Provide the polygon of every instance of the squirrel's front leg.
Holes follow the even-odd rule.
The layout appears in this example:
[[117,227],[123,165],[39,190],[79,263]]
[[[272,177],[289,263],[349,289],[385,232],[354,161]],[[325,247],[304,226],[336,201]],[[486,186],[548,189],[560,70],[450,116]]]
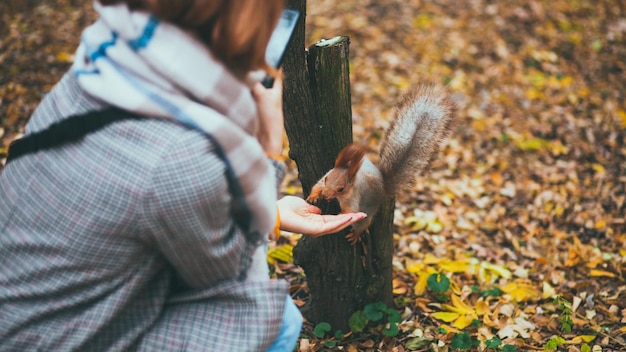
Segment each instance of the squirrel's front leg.
[[311,204],[315,204],[320,198],[322,194],[323,188],[323,183],[319,180],[313,187],[309,195],[306,200]]
[[347,233],[346,238],[350,244],[354,246],[355,245],[359,242],[361,241],[361,234],[359,233],[354,232],[354,230],[348,234]]
[[353,245],[355,245],[362,240],[362,233],[369,233],[369,227],[372,220],[368,213],[368,217],[353,224],[351,228],[351,232],[347,235],[346,234],[346,239]]

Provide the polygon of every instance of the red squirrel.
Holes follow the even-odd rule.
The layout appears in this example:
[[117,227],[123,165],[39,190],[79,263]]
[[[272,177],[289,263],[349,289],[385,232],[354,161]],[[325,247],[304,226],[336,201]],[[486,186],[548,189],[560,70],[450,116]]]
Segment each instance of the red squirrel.
[[378,162],[374,163],[366,156],[366,149],[363,145],[351,144],[342,149],[339,153],[333,169],[327,172],[313,187],[306,200],[312,204],[321,199],[326,200],[337,199],[342,212],[365,212],[368,216],[364,219],[352,225],[352,232],[345,237],[354,245],[361,240],[361,236],[369,227],[374,216],[385,199],[411,186],[418,177],[426,171],[451,131],[451,125],[454,120],[457,107],[448,89],[434,84],[421,84],[403,96],[396,105],[396,109],[389,126],[386,130],[381,143]]

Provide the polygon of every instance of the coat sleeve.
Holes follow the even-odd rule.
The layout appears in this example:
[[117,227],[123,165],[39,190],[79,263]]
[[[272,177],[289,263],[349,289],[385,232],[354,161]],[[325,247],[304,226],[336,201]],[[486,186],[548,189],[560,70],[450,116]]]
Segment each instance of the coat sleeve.
[[231,198],[225,173],[225,165],[213,152],[213,147],[209,141],[194,131],[185,131],[183,138],[178,138],[167,149],[166,153],[150,175],[144,200],[145,220],[157,248],[174,267],[184,281],[190,286],[196,288],[207,288],[218,282],[238,278],[246,266],[253,249],[247,243],[244,235],[231,218]]

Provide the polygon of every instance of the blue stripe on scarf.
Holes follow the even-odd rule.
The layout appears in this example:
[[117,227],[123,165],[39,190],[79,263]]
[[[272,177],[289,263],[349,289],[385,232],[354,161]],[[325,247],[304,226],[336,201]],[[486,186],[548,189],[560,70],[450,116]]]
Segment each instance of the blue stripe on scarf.
[[118,36],[116,32],[112,32],[112,39],[99,45],[99,47],[95,51],[90,54],[89,55],[90,60],[91,62],[95,62],[98,58],[102,57],[106,57],[106,50],[107,48],[115,45],[118,38]]
[[[95,50],[91,49],[87,43],[83,39],[82,43],[85,45],[88,57],[91,62],[95,62],[97,59],[105,57],[106,59],[107,55],[106,52],[107,48],[114,46],[116,43],[118,38],[118,34],[116,32],[112,32],[112,39],[101,44]],[[76,76],[79,76],[83,74],[99,74],[100,71],[97,68],[92,70],[80,70],[76,71]]]
[[[159,22],[157,18],[151,15],[140,37],[133,40],[128,41],[129,46],[136,51],[142,48],[145,48],[153,37],[157,26],[158,26]],[[116,32],[112,32],[112,39],[99,45],[97,49],[94,51],[87,49],[90,61],[95,62],[98,58],[107,57],[106,49],[115,45],[119,36]],[[98,74],[99,70],[96,69],[91,71],[81,70],[76,72],[77,75],[86,74]]]
[[133,40],[128,41],[128,43],[135,51],[146,47],[154,35],[154,33],[160,21],[154,16],[150,16],[149,20],[144,28],[142,35],[137,38]]

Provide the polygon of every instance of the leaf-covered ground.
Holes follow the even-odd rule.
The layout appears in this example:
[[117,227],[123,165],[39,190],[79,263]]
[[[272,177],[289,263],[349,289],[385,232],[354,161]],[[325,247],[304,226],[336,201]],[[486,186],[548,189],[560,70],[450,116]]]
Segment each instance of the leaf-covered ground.
[[[448,84],[460,100],[459,121],[450,140],[433,166],[412,193],[397,197],[394,269],[394,292],[402,317],[396,337],[386,337],[377,331],[338,338],[318,339],[309,323],[298,348],[313,351],[329,349],[329,341],[337,344],[333,349],[351,351],[449,351],[483,341],[472,349],[496,351],[513,346],[519,351],[543,350],[559,341],[558,351],[626,351],[626,5],[623,1],[597,0],[497,0],[308,0],[307,44],[338,35],[349,35],[355,141],[365,143],[375,151],[396,99],[416,81],[434,81]],[[81,30],[94,18],[90,2],[77,0],[38,1],[6,0],[0,2],[0,159],[5,158],[7,144],[21,133],[23,124],[41,98],[69,66]],[[295,298],[307,300],[306,280],[292,263],[274,262],[275,272],[291,281]],[[426,278],[435,273],[444,275],[452,283],[445,293],[434,293]],[[294,167],[284,192],[299,193]],[[500,347],[485,349],[494,336],[502,341]]]

